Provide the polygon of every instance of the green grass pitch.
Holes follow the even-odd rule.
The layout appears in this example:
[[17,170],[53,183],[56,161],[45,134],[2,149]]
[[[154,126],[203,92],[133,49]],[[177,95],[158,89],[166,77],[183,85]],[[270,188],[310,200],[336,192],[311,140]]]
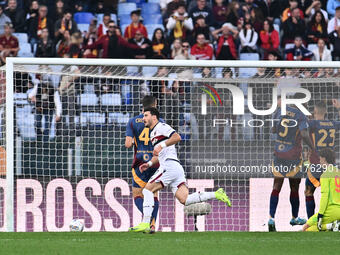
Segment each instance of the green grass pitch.
[[136,255],[143,254],[174,254],[178,255],[203,254],[268,254],[272,255],[283,254],[305,254],[309,255],[316,254],[337,254],[336,250],[338,249],[340,237],[340,233],[326,232],[319,233],[285,232],[270,233],[240,232],[207,232],[195,233],[191,232],[183,233],[157,233],[154,235],[149,235],[138,233],[109,233],[105,232],[97,233],[67,233],[64,232],[60,233],[0,233],[0,254],[23,254],[27,255],[32,254],[58,254],[62,255],[67,254],[132,254]]

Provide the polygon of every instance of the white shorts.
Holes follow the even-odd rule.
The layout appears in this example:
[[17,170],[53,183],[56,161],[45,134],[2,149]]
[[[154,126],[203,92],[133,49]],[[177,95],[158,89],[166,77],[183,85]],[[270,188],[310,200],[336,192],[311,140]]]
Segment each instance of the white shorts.
[[153,176],[150,178],[149,183],[157,182],[161,183],[163,187],[165,187],[170,186],[173,193],[174,195],[178,189],[181,185],[186,183],[186,180],[183,167],[181,165],[178,161],[170,159],[167,159],[164,164],[160,165],[160,166]]

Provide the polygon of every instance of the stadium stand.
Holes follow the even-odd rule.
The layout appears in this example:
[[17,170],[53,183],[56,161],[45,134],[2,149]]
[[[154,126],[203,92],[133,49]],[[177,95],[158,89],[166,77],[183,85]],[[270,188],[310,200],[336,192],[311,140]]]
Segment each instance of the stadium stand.
[[74,19],[78,25],[80,23],[85,24],[89,24],[94,17],[95,16],[91,13],[87,12],[78,12],[74,14]]
[[131,12],[132,11],[137,9],[137,7],[136,3],[119,3],[118,6],[118,14],[117,12],[118,16],[120,16],[126,14],[130,14]]
[[[155,28],[161,28],[164,34],[164,41],[170,52],[165,58],[175,58],[183,48],[175,39],[185,39],[190,45],[187,56],[181,59],[191,59],[190,49],[196,42],[195,36],[201,29],[198,24],[194,24],[195,30],[185,30],[187,34],[177,33],[170,33],[165,26],[170,16],[178,10],[178,1],[168,2],[164,9],[164,4],[157,0],[127,0],[105,6],[100,10],[91,7],[88,1],[83,1],[85,7],[81,13],[72,4],[63,10],[71,10],[75,23],[64,24],[54,20],[54,22],[60,24],[65,33],[61,34],[56,31],[49,31],[51,37],[57,48],[58,56],[83,57],[86,49],[85,44],[89,40],[84,32],[91,32],[93,42],[99,40],[101,35],[106,34],[108,27],[101,27],[101,33],[97,36],[93,34],[103,22],[104,11],[110,14],[111,18],[120,29],[123,37],[125,29],[131,22],[131,12],[137,10],[141,17],[141,21],[147,30],[148,38],[152,41]],[[284,51],[294,46],[293,42],[282,43],[287,35],[283,34],[283,23],[278,17],[289,7],[288,2],[274,11],[270,8],[263,7],[256,9],[256,13],[261,12],[262,21],[257,20],[249,15],[244,11],[228,16],[225,20],[229,28],[240,31],[247,23],[251,23],[258,34],[264,29],[261,24],[268,16],[274,20],[273,28],[280,33],[280,48],[274,52],[280,59],[284,59]],[[88,82],[78,95],[78,103],[80,107],[108,105],[109,99],[116,97],[116,102],[120,101],[120,105],[131,104],[131,91],[116,90],[102,93],[95,85]],[[16,32],[16,23],[13,21],[13,35],[18,38],[20,50],[17,57],[33,57],[36,45],[32,48],[29,42],[28,30]],[[141,69],[130,65],[126,70],[128,76],[138,76],[151,77],[157,74],[157,67],[145,67]],[[237,60],[258,60],[267,58],[268,54],[264,54],[259,47],[261,43],[259,38],[255,52],[243,53],[239,54]],[[207,42],[214,47],[214,55],[212,59],[216,59],[216,50],[220,42],[214,39],[211,33],[213,26],[216,30],[224,25],[214,21],[208,31]],[[242,77],[247,78],[251,77],[256,73],[256,69],[240,68],[237,72],[233,71],[233,77]],[[302,1],[298,8],[305,14],[302,19],[306,26],[313,17],[312,12],[306,10],[311,6],[305,6]],[[317,45],[313,43],[307,44],[307,34],[302,34],[306,48],[311,51],[317,49]],[[61,78],[52,74],[49,78],[56,89],[60,85]],[[189,14],[196,5],[196,1],[186,1],[185,9]],[[333,52],[334,46],[331,40],[326,40],[326,46],[332,52],[333,60],[338,56]],[[222,78],[222,68],[218,68],[213,72],[216,78]],[[126,58],[132,56],[127,48],[121,57]],[[223,1],[223,6],[232,9],[234,4]],[[156,53],[160,42],[152,43],[154,53]],[[207,5],[213,9],[215,5],[214,1],[207,1]],[[102,50],[98,47],[96,55],[90,56],[99,58]],[[235,46],[238,50],[241,42],[235,39]],[[78,43],[75,48],[71,43],[76,37]],[[201,77],[201,72],[194,72],[194,77]],[[246,92],[247,84],[241,84],[241,88]],[[17,102],[21,103],[25,101],[18,95]],[[30,11],[25,9],[27,20],[30,16]],[[93,19],[97,19],[97,28],[93,26]],[[151,58],[161,56],[158,54],[150,54]],[[323,5],[323,12],[327,9]],[[93,119],[92,115],[86,119]],[[120,116],[120,123],[124,117]],[[216,18],[213,12],[212,19]],[[83,33],[76,34],[77,30]],[[326,25],[330,20],[326,19]],[[117,29],[116,34],[120,36]],[[31,78],[36,79],[33,74]],[[192,15],[191,19],[196,20]],[[77,29],[73,28],[76,24]],[[53,12],[49,10],[52,16]]]
[[162,16],[161,14],[157,14],[145,15],[144,13],[144,17],[142,14],[143,19],[143,23],[146,25],[153,24],[163,24]]

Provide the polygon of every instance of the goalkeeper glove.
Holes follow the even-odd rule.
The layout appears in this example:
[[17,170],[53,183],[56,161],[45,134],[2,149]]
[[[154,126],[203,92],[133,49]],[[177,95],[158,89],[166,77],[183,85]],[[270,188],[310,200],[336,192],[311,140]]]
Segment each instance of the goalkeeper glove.
[[323,230],[322,229],[322,224],[323,214],[321,214],[319,213],[317,217],[318,220],[317,225],[319,231]]

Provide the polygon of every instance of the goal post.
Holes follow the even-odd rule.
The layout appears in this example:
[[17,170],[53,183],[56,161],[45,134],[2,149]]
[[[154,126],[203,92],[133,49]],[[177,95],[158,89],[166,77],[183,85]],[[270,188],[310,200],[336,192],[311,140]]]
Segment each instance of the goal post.
[[[211,213],[197,218],[198,231],[264,231],[272,182],[270,171],[274,137],[269,131],[278,97],[286,94],[287,98],[297,92],[311,93],[306,110],[312,113],[314,104],[320,100],[326,101],[330,120],[339,120],[340,94],[340,62],[288,61],[214,61],[171,60],[23,58],[6,58],[6,67],[0,70],[5,78],[6,93],[1,135],[6,154],[6,175],[0,175],[0,231],[67,231],[69,222],[75,217],[85,221],[85,231],[127,231],[128,227],[139,222],[141,215],[133,203],[131,188],[133,151],[125,148],[124,143],[127,121],[141,112],[141,98],[146,95],[153,95],[158,98],[160,113],[167,123],[174,126],[183,139],[177,147],[180,160],[186,172],[190,191],[210,191],[223,187],[230,196],[234,206],[230,210],[216,201],[211,202]],[[185,217],[183,206],[173,199],[171,191],[167,189],[161,192],[157,227],[159,231],[194,231],[194,219]],[[282,219],[281,230],[291,230],[284,220],[290,217],[288,189],[284,186],[278,218]],[[303,192],[304,182],[300,186],[301,215],[305,214]],[[337,155],[339,161],[339,131],[334,138]],[[51,108],[45,109],[41,100],[48,100]]]

